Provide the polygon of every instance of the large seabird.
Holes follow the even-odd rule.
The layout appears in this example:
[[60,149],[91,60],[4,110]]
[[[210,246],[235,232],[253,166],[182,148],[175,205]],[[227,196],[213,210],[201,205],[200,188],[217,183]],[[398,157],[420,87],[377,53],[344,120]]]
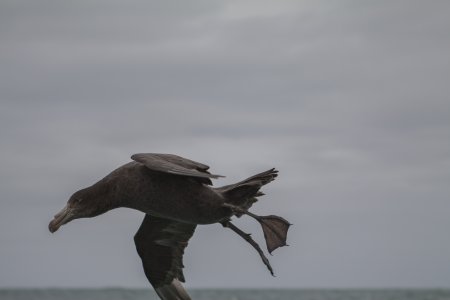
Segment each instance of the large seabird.
[[224,176],[209,174],[207,165],[170,154],[141,153],[131,156],[133,161],[120,167],[93,185],[75,192],[68,201],[66,206],[56,215],[49,225],[49,230],[53,233],[61,226],[75,219],[81,218],[94,217],[115,208],[124,207],[136,209],[146,214],[142,223],[134,238],[138,254],[141,257],[145,274],[161,299],[166,300],[186,300],[191,299],[180,282],[184,282],[182,258],[185,248],[197,225],[219,223],[237,233],[255,248],[273,276],[273,271],[268,260],[259,246],[250,236],[231,223],[231,217],[246,214],[256,219],[262,226],[267,248],[270,253],[277,248],[286,245],[287,232],[290,225],[285,219],[277,216],[257,216],[248,211],[258,196],[262,196],[261,187],[275,179],[279,171],[272,169],[255,175],[237,183],[213,189],[211,180]]

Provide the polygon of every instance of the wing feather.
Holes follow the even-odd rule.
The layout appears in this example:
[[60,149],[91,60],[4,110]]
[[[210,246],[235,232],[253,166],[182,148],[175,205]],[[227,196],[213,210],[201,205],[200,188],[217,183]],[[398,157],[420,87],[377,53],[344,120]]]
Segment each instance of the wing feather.
[[142,223],[134,238],[137,251],[142,260],[145,274],[148,279],[160,297],[165,300],[186,300],[190,299],[180,282],[184,282],[184,276],[182,271],[183,265],[182,258],[186,247],[195,230],[196,225],[183,223],[161,218],[151,216],[147,214]]
[[141,163],[151,170],[163,172],[176,175],[192,177],[199,178],[201,182],[211,184],[210,178],[214,179],[225,176],[211,174],[207,171],[210,167],[208,166],[176,155],[170,154],[142,153],[131,155],[131,159],[137,162]]

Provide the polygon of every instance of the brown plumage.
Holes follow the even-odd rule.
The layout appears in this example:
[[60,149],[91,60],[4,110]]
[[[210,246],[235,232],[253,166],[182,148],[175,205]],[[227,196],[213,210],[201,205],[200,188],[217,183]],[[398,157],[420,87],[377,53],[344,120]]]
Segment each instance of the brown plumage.
[[54,233],[61,226],[76,218],[93,217],[119,207],[126,207],[140,210],[146,214],[144,220],[134,238],[138,254],[142,260],[145,274],[162,300],[191,299],[180,283],[184,281],[182,257],[189,240],[193,234],[197,225],[219,223],[240,235],[256,249],[264,263],[273,275],[272,268],[260,247],[251,237],[232,224],[229,219],[233,216],[249,215],[261,223],[269,252],[286,244],[286,236],[290,224],[279,216],[257,216],[247,211],[262,193],[258,190],[264,185],[274,180],[278,172],[274,169],[255,175],[238,183],[213,189],[211,180],[222,176],[209,173],[206,165],[171,154],[160,154],[144,153],[131,156],[134,161],[120,167],[93,185],[76,192],[71,196],[66,206],[56,215],[49,225],[49,230]]

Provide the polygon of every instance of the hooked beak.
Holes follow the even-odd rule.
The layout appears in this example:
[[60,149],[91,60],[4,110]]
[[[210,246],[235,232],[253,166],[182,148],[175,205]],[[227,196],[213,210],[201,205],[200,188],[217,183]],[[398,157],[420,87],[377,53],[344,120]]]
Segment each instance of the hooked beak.
[[50,222],[48,227],[50,232],[53,233],[56,231],[63,225],[74,219],[75,215],[72,208],[70,208],[68,204],[60,211],[60,212],[55,215],[53,220]]

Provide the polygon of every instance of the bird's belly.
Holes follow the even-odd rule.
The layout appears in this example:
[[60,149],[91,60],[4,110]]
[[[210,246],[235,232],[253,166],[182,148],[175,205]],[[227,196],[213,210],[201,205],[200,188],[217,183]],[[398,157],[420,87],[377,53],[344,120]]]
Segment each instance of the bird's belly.
[[157,199],[149,199],[144,203],[148,203],[148,205],[144,205],[142,211],[148,214],[193,224],[209,224],[216,223],[228,217],[229,217],[229,210],[222,206],[223,202],[218,196],[216,200],[210,197],[205,198],[200,195],[197,196],[191,195],[191,197],[182,197],[166,199],[161,198]]
[[201,198],[187,198],[185,199],[179,199],[176,205],[158,205],[158,208],[151,207],[145,212],[149,214],[191,224],[210,224],[219,222],[229,217],[229,210],[223,207],[219,204],[210,203],[210,201],[205,201]]

